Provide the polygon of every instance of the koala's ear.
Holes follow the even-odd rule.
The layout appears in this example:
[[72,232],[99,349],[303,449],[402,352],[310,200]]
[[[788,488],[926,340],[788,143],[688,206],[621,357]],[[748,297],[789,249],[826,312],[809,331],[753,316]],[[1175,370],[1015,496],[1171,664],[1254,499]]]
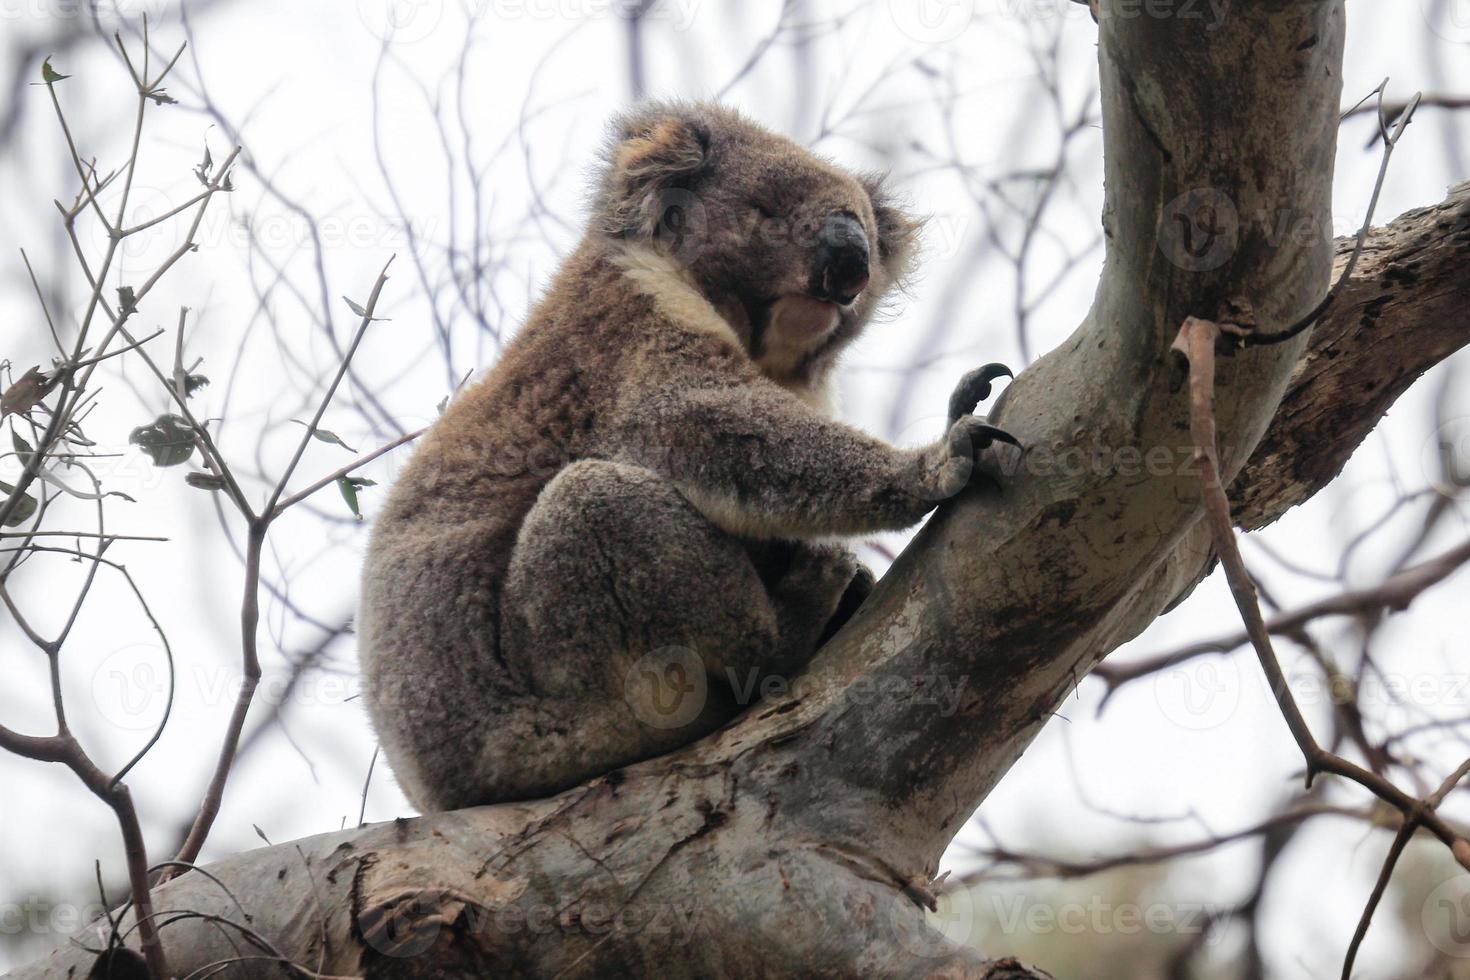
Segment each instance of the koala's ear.
[[618,127],[610,150],[601,208],[607,233],[619,237],[652,235],[661,222],[667,192],[676,189],[687,189],[708,161],[711,139],[709,129],[703,123],[671,114],[655,113],[626,121]]
[[886,186],[886,174],[871,173],[862,176],[861,181],[869,196],[877,224],[879,241],[879,259],[892,280],[902,279],[910,269],[915,257],[918,234],[923,224],[922,220],[909,214]]

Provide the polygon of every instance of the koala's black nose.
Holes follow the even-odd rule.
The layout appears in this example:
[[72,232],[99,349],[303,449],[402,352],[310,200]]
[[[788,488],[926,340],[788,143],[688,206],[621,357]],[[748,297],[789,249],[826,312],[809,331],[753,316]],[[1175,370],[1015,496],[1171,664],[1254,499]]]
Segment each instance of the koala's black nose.
[[828,216],[820,233],[812,271],[812,291],[815,296],[845,305],[851,303],[869,282],[869,244],[861,223],[848,212],[837,212]]

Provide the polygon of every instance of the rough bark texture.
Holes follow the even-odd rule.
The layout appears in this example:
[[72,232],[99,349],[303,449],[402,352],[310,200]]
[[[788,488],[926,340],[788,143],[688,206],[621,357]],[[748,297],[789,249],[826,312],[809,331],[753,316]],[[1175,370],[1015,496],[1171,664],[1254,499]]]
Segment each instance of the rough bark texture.
[[[1398,397],[1428,369],[1470,342],[1470,183],[1457,184],[1442,203],[1406,213],[1370,237],[1355,272],[1332,309],[1314,329],[1310,349],[1297,366],[1272,426],[1231,489],[1235,522],[1246,530],[1261,528],[1329,483]],[[1338,241],[1338,267],[1344,265],[1351,250],[1352,240]]]
[[[1018,378],[1004,398],[1001,421],[1033,449],[999,493],[977,491],[941,509],[789,695],[762,703],[728,729],[684,751],[602,778],[553,800],[427,816],[245,853],[159,888],[156,905],[218,918],[163,918],[170,960],[181,973],[246,955],[230,976],[280,976],[280,956],[318,973],[391,977],[539,975],[1036,977],[1042,974],[953,945],[925,922],[922,906],[945,846],[1087,670],[1190,588],[1210,561],[1190,455],[1182,372],[1167,350],[1185,316],[1221,317],[1233,302],[1248,301],[1265,328],[1291,323],[1324,293],[1331,273],[1330,203],[1343,31],[1341,0],[1263,0],[1237,4],[1215,31],[1184,18],[1102,17],[1100,45],[1106,154],[1108,258],[1094,307],[1073,337]],[[1256,526],[1310,495],[1328,479],[1409,380],[1464,341],[1450,314],[1464,301],[1465,199],[1465,187],[1441,210],[1413,213],[1376,237],[1369,260],[1315,339],[1242,352],[1222,362],[1217,403],[1226,479],[1251,461],[1235,485],[1243,525]],[[86,975],[92,957],[73,946],[14,974],[19,977]],[[952,712],[935,703],[940,681],[961,693]],[[219,918],[250,928],[268,951]]]

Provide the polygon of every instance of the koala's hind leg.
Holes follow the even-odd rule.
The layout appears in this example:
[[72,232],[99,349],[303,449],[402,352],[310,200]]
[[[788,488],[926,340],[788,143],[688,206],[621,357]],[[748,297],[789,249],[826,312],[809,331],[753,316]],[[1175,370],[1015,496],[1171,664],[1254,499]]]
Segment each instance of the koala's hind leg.
[[874,576],[849,549],[835,542],[790,541],[756,541],[746,545],[775,608],[782,644],[769,666],[774,673],[793,673],[852,616],[874,587]]
[[[514,550],[502,602],[502,653],[512,675],[523,679],[527,695],[512,714],[516,721],[488,735],[485,765],[490,782],[527,784],[521,796],[563,789],[593,775],[687,744],[731,718],[749,698],[752,674],[777,663],[787,668],[811,653],[822,625],[808,636],[788,627],[771,598],[782,594],[783,576],[768,589],[742,542],[708,521],[667,480],[642,467],[603,461],[582,461],[565,468],[543,491],[523,525]],[[846,580],[830,601],[834,609]]]

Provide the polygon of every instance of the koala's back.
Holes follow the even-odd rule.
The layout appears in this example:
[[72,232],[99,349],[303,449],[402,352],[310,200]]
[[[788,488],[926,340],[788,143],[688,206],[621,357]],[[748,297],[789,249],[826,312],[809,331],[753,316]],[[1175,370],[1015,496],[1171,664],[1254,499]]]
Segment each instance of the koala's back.
[[[599,397],[618,366],[589,332],[596,319],[574,315],[560,299],[567,288],[555,286],[486,377],[456,397],[424,437],[375,522],[366,557],[358,632],[364,682],[372,721],[404,792],[423,809],[440,796],[431,786],[468,780],[474,760],[468,742],[494,723],[496,710],[510,711],[525,693],[523,681],[508,670],[500,648],[501,593],[519,528],[543,486],[564,466],[589,452],[588,437],[600,412]],[[465,772],[416,772],[415,761],[431,759],[441,768],[462,761]],[[460,754],[431,750],[448,742],[467,746]]]
[[[677,332],[600,252],[571,257],[541,303],[486,378],[456,397],[424,437],[376,520],[365,560],[358,633],[366,703],[385,752],[405,793],[423,810],[450,804],[444,786],[474,787],[482,779],[473,747],[497,728],[518,730],[536,698],[533,683],[502,648],[502,592],[520,529],[541,491],[558,473],[579,460],[616,454],[619,404],[653,377],[665,380],[690,356],[689,345],[709,347],[709,356],[697,360],[736,363],[716,343]],[[463,751],[446,752],[445,744],[462,745]]]

